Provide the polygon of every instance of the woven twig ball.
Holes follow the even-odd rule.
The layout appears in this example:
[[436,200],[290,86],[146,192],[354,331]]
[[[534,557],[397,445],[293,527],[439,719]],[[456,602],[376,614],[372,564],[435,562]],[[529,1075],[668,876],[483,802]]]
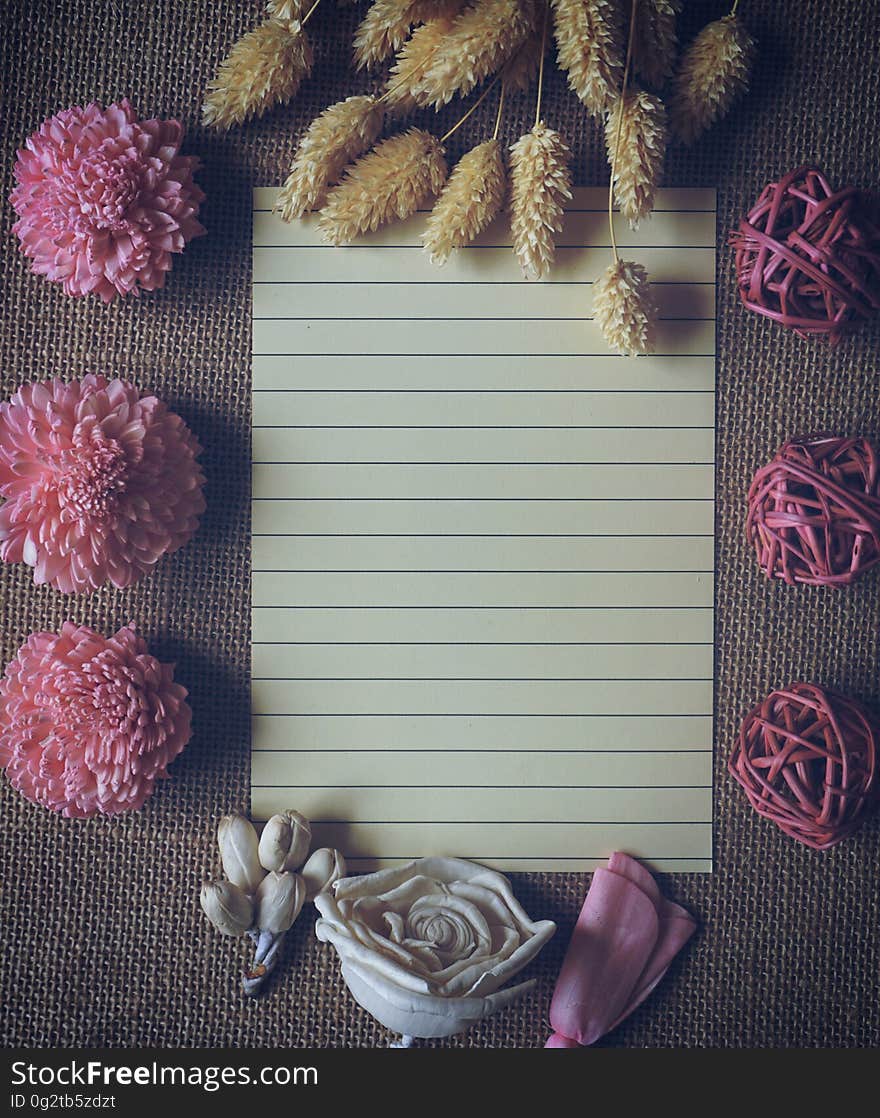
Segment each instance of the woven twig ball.
[[833,343],[880,308],[880,231],[868,216],[862,195],[855,187],[834,192],[821,171],[804,167],[765,187],[758,200],[730,240],[736,250],[736,271],[741,300],[747,308],[791,328],[802,337],[823,337]]
[[846,586],[880,561],[880,460],[877,449],[869,439],[823,435],[791,441],[782,446],[773,459],[756,473],[749,489],[746,531],[755,548],[760,565],[768,577],[806,585]]
[[774,691],[746,716],[728,770],[743,787],[753,808],[762,816],[775,822],[787,835],[814,849],[827,849],[848,836],[860,825],[867,811],[877,802],[880,783],[877,766],[878,726],[860,705],[848,697],[806,683],[795,683],[785,690]]

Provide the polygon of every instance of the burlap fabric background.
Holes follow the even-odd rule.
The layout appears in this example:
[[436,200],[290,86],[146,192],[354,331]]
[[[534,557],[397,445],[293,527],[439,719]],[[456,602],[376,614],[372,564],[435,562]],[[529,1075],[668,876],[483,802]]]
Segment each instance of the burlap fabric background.
[[[33,585],[24,567],[0,570],[4,663],[31,631],[74,618],[108,633],[134,619],[160,658],[176,661],[178,678],[190,689],[196,735],[150,804],[129,818],[68,822],[28,804],[0,778],[3,953],[0,1015],[5,1045],[209,1046],[385,1046],[389,1037],[347,995],[331,949],[315,943],[308,918],[300,919],[270,993],[258,1002],[244,1002],[236,982],[245,947],[216,935],[197,909],[198,884],[217,869],[214,826],[225,810],[248,810],[248,595],[250,190],[280,181],[299,132],[318,109],[365,86],[347,66],[356,11],[327,0],[313,19],[316,71],[294,104],[224,136],[201,130],[198,109],[207,82],[232,41],[260,17],[257,0],[6,0],[0,54],[3,70],[2,392],[27,379],[101,372],[127,376],[162,396],[185,417],[204,444],[209,509],[197,538],[136,590],[72,599]],[[764,582],[742,539],[743,495],[751,472],[786,436],[823,427],[876,434],[880,335],[875,327],[833,350],[799,340],[745,314],[736,303],[725,233],[768,179],[803,161],[817,160],[835,182],[877,186],[880,4],[863,0],[743,0],[741,13],[761,45],[752,94],[692,152],[672,151],[665,180],[671,185],[717,185],[719,192],[716,874],[668,877],[663,886],[696,913],[702,929],[649,1002],[606,1042],[631,1046],[843,1046],[876,1044],[880,1038],[879,826],[874,820],[855,838],[823,856],[801,848],[755,817],[725,774],[724,761],[742,712],[771,687],[805,676],[878,702],[878,579],[873,576],[849,592],[796,591]],[[208,233],[177,260],[165,291],[105,307],[92,300],[72,300],[29,272],[12,236],[8,195],[15,149],[46,116],[66,106],[128,95],[143,115],[178,116],[189,128],[185,150],[202,156]],[[516,890],[532,916],[556,919],[560,932],[533,968],[540,986],[532,998],[450,1044],[479,1047],[540,1047],[552,983],[588,881],[581,874],[515,874]],[[545,117],[568,134],[581,184],[602,183],[607,175],[596,130],[554,71],[546,90]],[[682,20],[683,36],[728,10],[725,2],[692,2]],[[487,103],[450,144],[453,157],[481,137],[493,108]],[[512,142],[534,109],[530,96],[509,107],[503,133]],[[441,115],[440,128],[458,118],[455,105]]]

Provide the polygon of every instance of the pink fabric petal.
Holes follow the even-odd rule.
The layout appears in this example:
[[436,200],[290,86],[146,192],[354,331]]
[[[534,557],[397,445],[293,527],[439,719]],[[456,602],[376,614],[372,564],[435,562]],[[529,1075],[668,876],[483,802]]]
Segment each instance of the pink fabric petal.
[[610,857],[607,869],[596,870],[565,958],[551,1004],[550,1019],[556,1032],[544,1046],[551,1048],[570,1048],[591,1044],[624,1020],[658,986],[673,959],[693,934],[697,924],[685,909],[663,897],[653,876],[638,861],[618,851]]
[[626,878],[641,889],[644,894],[654,903],[659,913],[663,899],[658,886],[652,874],[634,858],[622,852],[614,852],[609,858],[607,867],[609,871]]
[[557,1032],[585,1046],[594,1043],[622,1017],[657,942],[659,923],[656,907],[640,888],[621,875],[601,868],[595,872],[560,972],[550,1009],[550,1022]]
[[696,921],[679,906],[669,901],[664,901],[664,910],[660,916],[658,940],[632,995],[624,1011],[611,1027],[614,1028],[651,994],[664,976],[674,958],[691,937],[696,929]]
[[565,1049],[579,1048],[580,1046],[577,1042],[558,1033],[553,1033],[548,1039],[544,1047],[547,1048],[567,1048]]

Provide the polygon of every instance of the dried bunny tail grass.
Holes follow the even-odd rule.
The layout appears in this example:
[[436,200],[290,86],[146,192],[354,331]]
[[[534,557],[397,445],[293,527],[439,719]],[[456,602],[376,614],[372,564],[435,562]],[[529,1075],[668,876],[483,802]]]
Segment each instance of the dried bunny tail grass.
[[271,17],[283,21],[301,20],[315,0],[267,0],[266,7],[267,14]]
[[346,166],[370,148],[381,130],[385,109],[372,95],[350,97],[329,107],[313,120],[299,144],[287,180],[278,194],[275,209],[287,223],[320,206],[324,201],[328,187],[338,182]]
[[540,121],[531,131],[520,138],[511,148],[511,187],[510,198],[513,247],[526,277],[538,279],[547,271],[555,255],[554,234],[560,230],[565,200],[571,198],[570,151],[560,135]]
[[730,15],[706,26],[683,53],[675,79],[669,107],[673,132],[684,144],[691,144],[718,119],[726,114],[734,100],[748,89],[750,73],[756,49],[754,41],[743,25],[734,16]]
[[519,49],[534,27],[534,0],[478,0],[455,18],[450,29],[440,37],[436,51],[420,74],[415,75],[410,91],[413,100],[421,107],[432,105],[439,109],[458,94],[464,97],[489,75],[497,71]]
[[567,72],[569,86],[593,115],[600,115],[610,108],[622,84],[623,66],[623,12],[620,0],[551,0],[559,67]]
[[374,0],[355,33],[354,48],[356,67],[362,69],[377,65],[399,49],[405,42],[413,25],[439,18],[450,18],[458,14],[465,0]]
[[[613,164],[614,194],[621,213],[635,230],[639,222],[651,212],[665,154],[667,137],[667,115],[663,102],[658,96],[633,89],[623,98],[619,98],[609,114],[605,130],[608,159]],[[619,127],[619,144],[615,158]]]
[[375,229],[395,218],[403,219],[412,215],[422,203],[439,193],[447,177],[447,169],[442,148],[436,137],[420,129],[411,129],[385,140],[347,170],[341,182],[330,191],[319,218],[319,226],[326,240],[334,244],[350,243],[358,234]]
[[416,96],[420,79],[453,26],[453,20],[446,16],[428,21],[416,29],[399,53],[390,73],[383,97],[389,111],[398,116],[406,115],[416,110],[420,103]]
[[635,73],[649,85],[660,88],[672,74],[675,67],[677,48],[676,20],[682,6],[682,0],[638,0],[636,17],[633,34],[632,63]]
[[654,351],[657,310],[646,270],[641,264],[616,260],[594,284],[593,314],[608,345],[624,356],[646,354]]
[[545,45],[543,37],[540,31],[534,31],[505,65],[502,71],[502,80],[505,88],[511,91],[525,91],[532,85],[537,75],[541,58]]
[[504,201],[507,183],[500,143],[494,138],[479,145],[464,155],[454,169],[428,220],[423,238],[423,244],[433,263],[443,265],[454,251],[471,242],[497,215]]
[[274,105],[290,100],[296,93],[302,80],[310,74],[313,60],[312,48],[298,21],[286,23],[270,18],[235,43],[226,59],[221,62],[216,77],[210,84],[202,112],[205,125],[226,129],[253,116],[261,114]]

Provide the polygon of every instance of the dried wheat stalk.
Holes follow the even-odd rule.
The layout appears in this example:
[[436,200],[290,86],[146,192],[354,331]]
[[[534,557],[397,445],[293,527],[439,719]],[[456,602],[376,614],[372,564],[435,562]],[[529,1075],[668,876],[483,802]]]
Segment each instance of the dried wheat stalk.
[[225,129],[262,113],[274,105],[290,100],[296,93],[302,80],[310,74],[313,60],[312,48],[298,21],[286,22],[269,19],[235,43],[226,59],[221,62],[215,79],[210,83],[202,111],[204,124]]
[[500,144],[497,139],[490,139],[466,153],[455,167],[428,220],[423,238],[423,244],[433,263],[443,265],[453,252],[474,240],[490,223],[499,212],[504,201],[507,186],[505,169]]
[[620,0],[551,0],[559,67],[567,72],[569,85],[592,114],[600,115],[610,108],[619,91],[623,72],[623,15]]
[[300,141],[288,177],[277,198],[275,209],[288,222],[320,206],[325,199],[328,187],[338,182],[346,166],[370,148],[381,130],[384,114],[383,106],[372,95],[353,96],[329,107],[315,118]]
[[616,260],[594,284],[593,314],[608,345],[624,356],[651,353],[654,349],[657,312],[647,273],[643,266],[636,263]]
[[396,52],[404,44],[413,26],[438,18],[450,18],[456,15],[463,6],[464,0],[374,0],[356,31],[354,39],[354,54],[357,68],[362,69],[375,66]]
[[691,144],[728,111],[734,100],[748,89],[749,79],[756,48],[754,41],[745,28],[733,15],[706,25],[685,51],[674,79],[673,91],[669,106],[673,132],[684,144]]
[[395,218],[403,219],[412,215],[420,205],[439,193],[447,177],[447,169],[442,148],[436,137],[419,129],[411,129],[383,141],[347,170],[341,182],[330,191],[319,218],[319,226],[325,238],[334,245],[349,243],[359,234],[373,230]]
[[667,133],[666,110],[659,96],[632,89],[616,102],[609,115],[606,124],[606,144],[609,161],[613,166],[614,195],[621,213],[633,228],[637,228],[640,221],[651,212],[665,154]]
[[538,279],[547,271],[555,256],[555,234],[561,229],[564,201],[571,198],[570,151],[560,135],[540,121],[531,131],[520,138],[511,148],[511,227],[514,250],[519,258],[524,275],[528,278]]
[[632,63],[634,72],[647,84],[660,89],[674,71],[677,49],[676,18],[681,9],[681,0],[638,0],[633,40]]

